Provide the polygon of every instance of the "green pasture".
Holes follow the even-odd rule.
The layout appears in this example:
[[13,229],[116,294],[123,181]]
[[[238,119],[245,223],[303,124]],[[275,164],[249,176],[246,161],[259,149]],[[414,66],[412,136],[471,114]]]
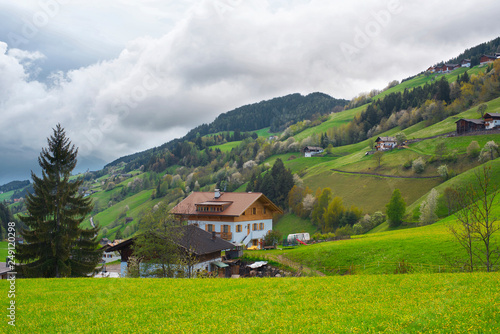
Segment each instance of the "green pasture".
[[318,229],[311,221],[307,219],[303,219],[299,217],[294,214],[285,214],[278,222],[273,225],[273,230],[279,230],[282,234],[283,238],[287,238],[288,234],[299,233],[305,232],[310,233],[310,235],[314,234]]
[[[142,333],[384,333],[498,333],[500,329],[499,283],[500,273],[476,273],[472,274],[440,274],[347,276],[296,278],[198,279],[27,279],[16,281],[16,327],[9,326],[5,316],[0,330],[10,333],[115,333],[119,332]],[[2,280],[0,287],[4,292],[8,290],[9,282]],[[9,300],[4,297],[2,304],[5,311]]]
[[234,142],[230,142],[218,145],[210,146],[210,148],[214,150],[217,148],[218,148],[223,152],[229,152],[234,148],[238,147],[241,143],[243,141],[232,141]]
[[366,109],[367,104],[356,108],[345,110],[341,112],[331,114],[328,119],[324,122],[314,127],[308,128],[301,132],[293,136],[297,142],[302,140],[314,134],[319,134],[326,132],[330,128],[335,127],[339,127],[340,125],[349,123],[354,117]]

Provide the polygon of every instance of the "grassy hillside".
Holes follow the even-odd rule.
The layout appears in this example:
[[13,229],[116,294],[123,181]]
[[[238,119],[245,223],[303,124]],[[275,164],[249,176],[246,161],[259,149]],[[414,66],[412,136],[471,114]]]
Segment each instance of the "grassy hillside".
[[[333,275],[350,271],[359,274],[393,274],[402,261],[406,261],[410,265],[412,272],[434,272],[455,271],[459,268],[452,268],[450,263],[458,258],[464,259],[466,255],[464,251],[448,230],[448,226],[457,223],[452,215],[434,224],[420,227],[401,229],[358,236],[350,240],[335,241],[304,246],[291,250],[281,250],[272,251],[276,254],[280,254],[293,261],[298,262],[313,269],[319,270],[328,275]],[[500,216],[500,198],[497,198],[492,215],[496,217]],[[500,233],[494,236],[495,242],[500,242]]]
[[[465,111],[454,116],[449,117],[442,121],[414,132],[407,134],[408,138],[423,138],[437,135],[449,132],[456,131],[456,126],[455,122],[462,118],[467,118],[476,119],[481,118],[477,111],[478,105],[472,108]],[[500,112],[500,98],[496,98],[486,103],[488,106],[487,112]]]
[[353,109],[345,110],[341,112],[332,114],[329,116],[328,120],[314,127],[309,128],[293,136],[297,142],[312,135],[313,134],[320,134],[327,131],[330,127],[337,127],[343,124],[347,124],[349,122],[357,115],[366,109],[367,105],[364,105]]
[[[185,279],[181,280],[161,279],[26,279],[16,281],[16,328],[8,327],[6,319],[2,323],[2,331],[14,333],[113,333],[117,332],[152,333],[325,333],[334,331],[344,333],[368,333],[395,332],[399,333],[466,332],[496,333],[500,331],[499,290],[500,273],[476,274],[411,275],[389,276],[388,275],[298,278],[231,279]],[[2,280],[0,287],[3,291],[8,291],[8,282]],[[2,303],[4,311],[8,304],[5,297]]]
[[449,73],[445,74],[438,74],[422,73],[411,79],[403,82],[398,85],[386,90],[374,97],[374,99],[378,99],[382,98],[391,93],[402,92],[406,89],[410,89],[430,83],[435,80],[439,80],[443,75],[449,82],[453,82],[457,80],[458,75],[462,75],[467,71],[469,76],[476,75],[481,72],[485,72],[486,67],[476,66],[472,68],[459,68]]

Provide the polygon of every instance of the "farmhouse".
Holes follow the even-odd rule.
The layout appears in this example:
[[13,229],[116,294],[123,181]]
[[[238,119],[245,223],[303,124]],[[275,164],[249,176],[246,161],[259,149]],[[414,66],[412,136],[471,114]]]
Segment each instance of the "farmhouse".
[[495,128],[500,127],[500,113],[486,113],[483,118],[484,122],[485,129],[490,130]]
[[497,59],[497,57],[492,55],[482,55],[480,58],[480,64],[484,64],[492,62]]
[[311,157],[314,155],[322,153],[324,151],[323,148],[319,147],[309,146],[305,146],[302,151],[304,152],[304,156],[307,157]]
[[377,151],[381,151],[388,150],[392,149],[397,146],[397,141],[395,137],[379,137],[376,139],[376,143],[375,147]]
[[217,189],[213,192],[193,192],[170,211],[179,218],[188,220],[189,224],[194,225],[208,232],[215,232],[223,239],[231,242],[235,244],[241,244],[247,247],[253,247],[262,248],[262,242],[266,234],[272,230],[272,219],[274,214],[284,212],[268,199],[264,194],[257,192],[241,193],[221,192]]
[[470,67],[471,63],[471,60],[469,59],[463,59],[460,63],[461,67]]
[[[218,237],[214,234],[203,230],[193,225],[181,226],[182,231],[176,243],[180,249],[194,256],[196,262],[192,269],[194,272],[198,270],[217,271],[218,266],[223,265],[222,262],[221,250],[225,250],[234,249],[234,245]],[[104,250],[106,253],[119,252],[121,261],[121,275],[123,278],[126,274],[129,260],[133,253],[132,247],[134,243],[135,238],[130,238]]]
[[460,64],[447,64],[443,65],[443,72],[450,72],[460,67]]
[[456,130],[457,134],[461,134],[467,132],[484,130],[485,128],[484,120],[480,119],[460,119],[454,123],[456,123]]

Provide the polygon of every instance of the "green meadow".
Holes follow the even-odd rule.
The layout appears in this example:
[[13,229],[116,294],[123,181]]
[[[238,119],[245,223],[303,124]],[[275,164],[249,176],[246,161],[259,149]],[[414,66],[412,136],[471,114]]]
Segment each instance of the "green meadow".
[[[500,289],[500,273],[475,273],[471,274],[440,274],[347,276],[296,278],[212,279],[30,279],[16,280],[16,327],[9,327],[5,316],[1,326],[3,332],[16,333],[113,333],[126,331],[136,333],[384,333],[498,333],[500,329]],[[1,281],[0,289],[7,291],[9,282]],[[6,297],[2,309],[6,309]]]

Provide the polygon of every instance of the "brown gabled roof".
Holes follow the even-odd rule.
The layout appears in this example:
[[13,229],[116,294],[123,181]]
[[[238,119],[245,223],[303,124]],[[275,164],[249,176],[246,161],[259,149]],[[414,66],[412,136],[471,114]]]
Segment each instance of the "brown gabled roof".
[[456,123],[462,120],[472,123],[479,124],[484,124],[484,120],[482,119],[463,119],[463,118],[458,120],[454,123]]
[[[237,217],[242,215],[251,205],[257,201],[260,201],[271,210],[282,213],[282,210],[273,203],[263,194],[259,192],[240,193],[232,192],[220,192],[221,196],[215,199],[214,192],[193,192],[185,199],[177,205],[171,210],[171,213],[179,215],[196,215],[233,216]],[[221,212],[196,212],[196,205],[216,205],[224,204],[228,206]]]
[[487,115],[488,115],[493,118],[493,117],[498,118],[500,118],[500,113],[485,113],[484,116],[485,119]]
[[[216,252],[223,250],[231,249],[235,247],[235,245],[199,228],[193,225],[178,227],[181,231],[179,239],[174,241],[178,246],[199,256]],[[123,241],[105,250],[105,252],[110,252],[122,250],[131,247],[135,241],[135,237]]]

